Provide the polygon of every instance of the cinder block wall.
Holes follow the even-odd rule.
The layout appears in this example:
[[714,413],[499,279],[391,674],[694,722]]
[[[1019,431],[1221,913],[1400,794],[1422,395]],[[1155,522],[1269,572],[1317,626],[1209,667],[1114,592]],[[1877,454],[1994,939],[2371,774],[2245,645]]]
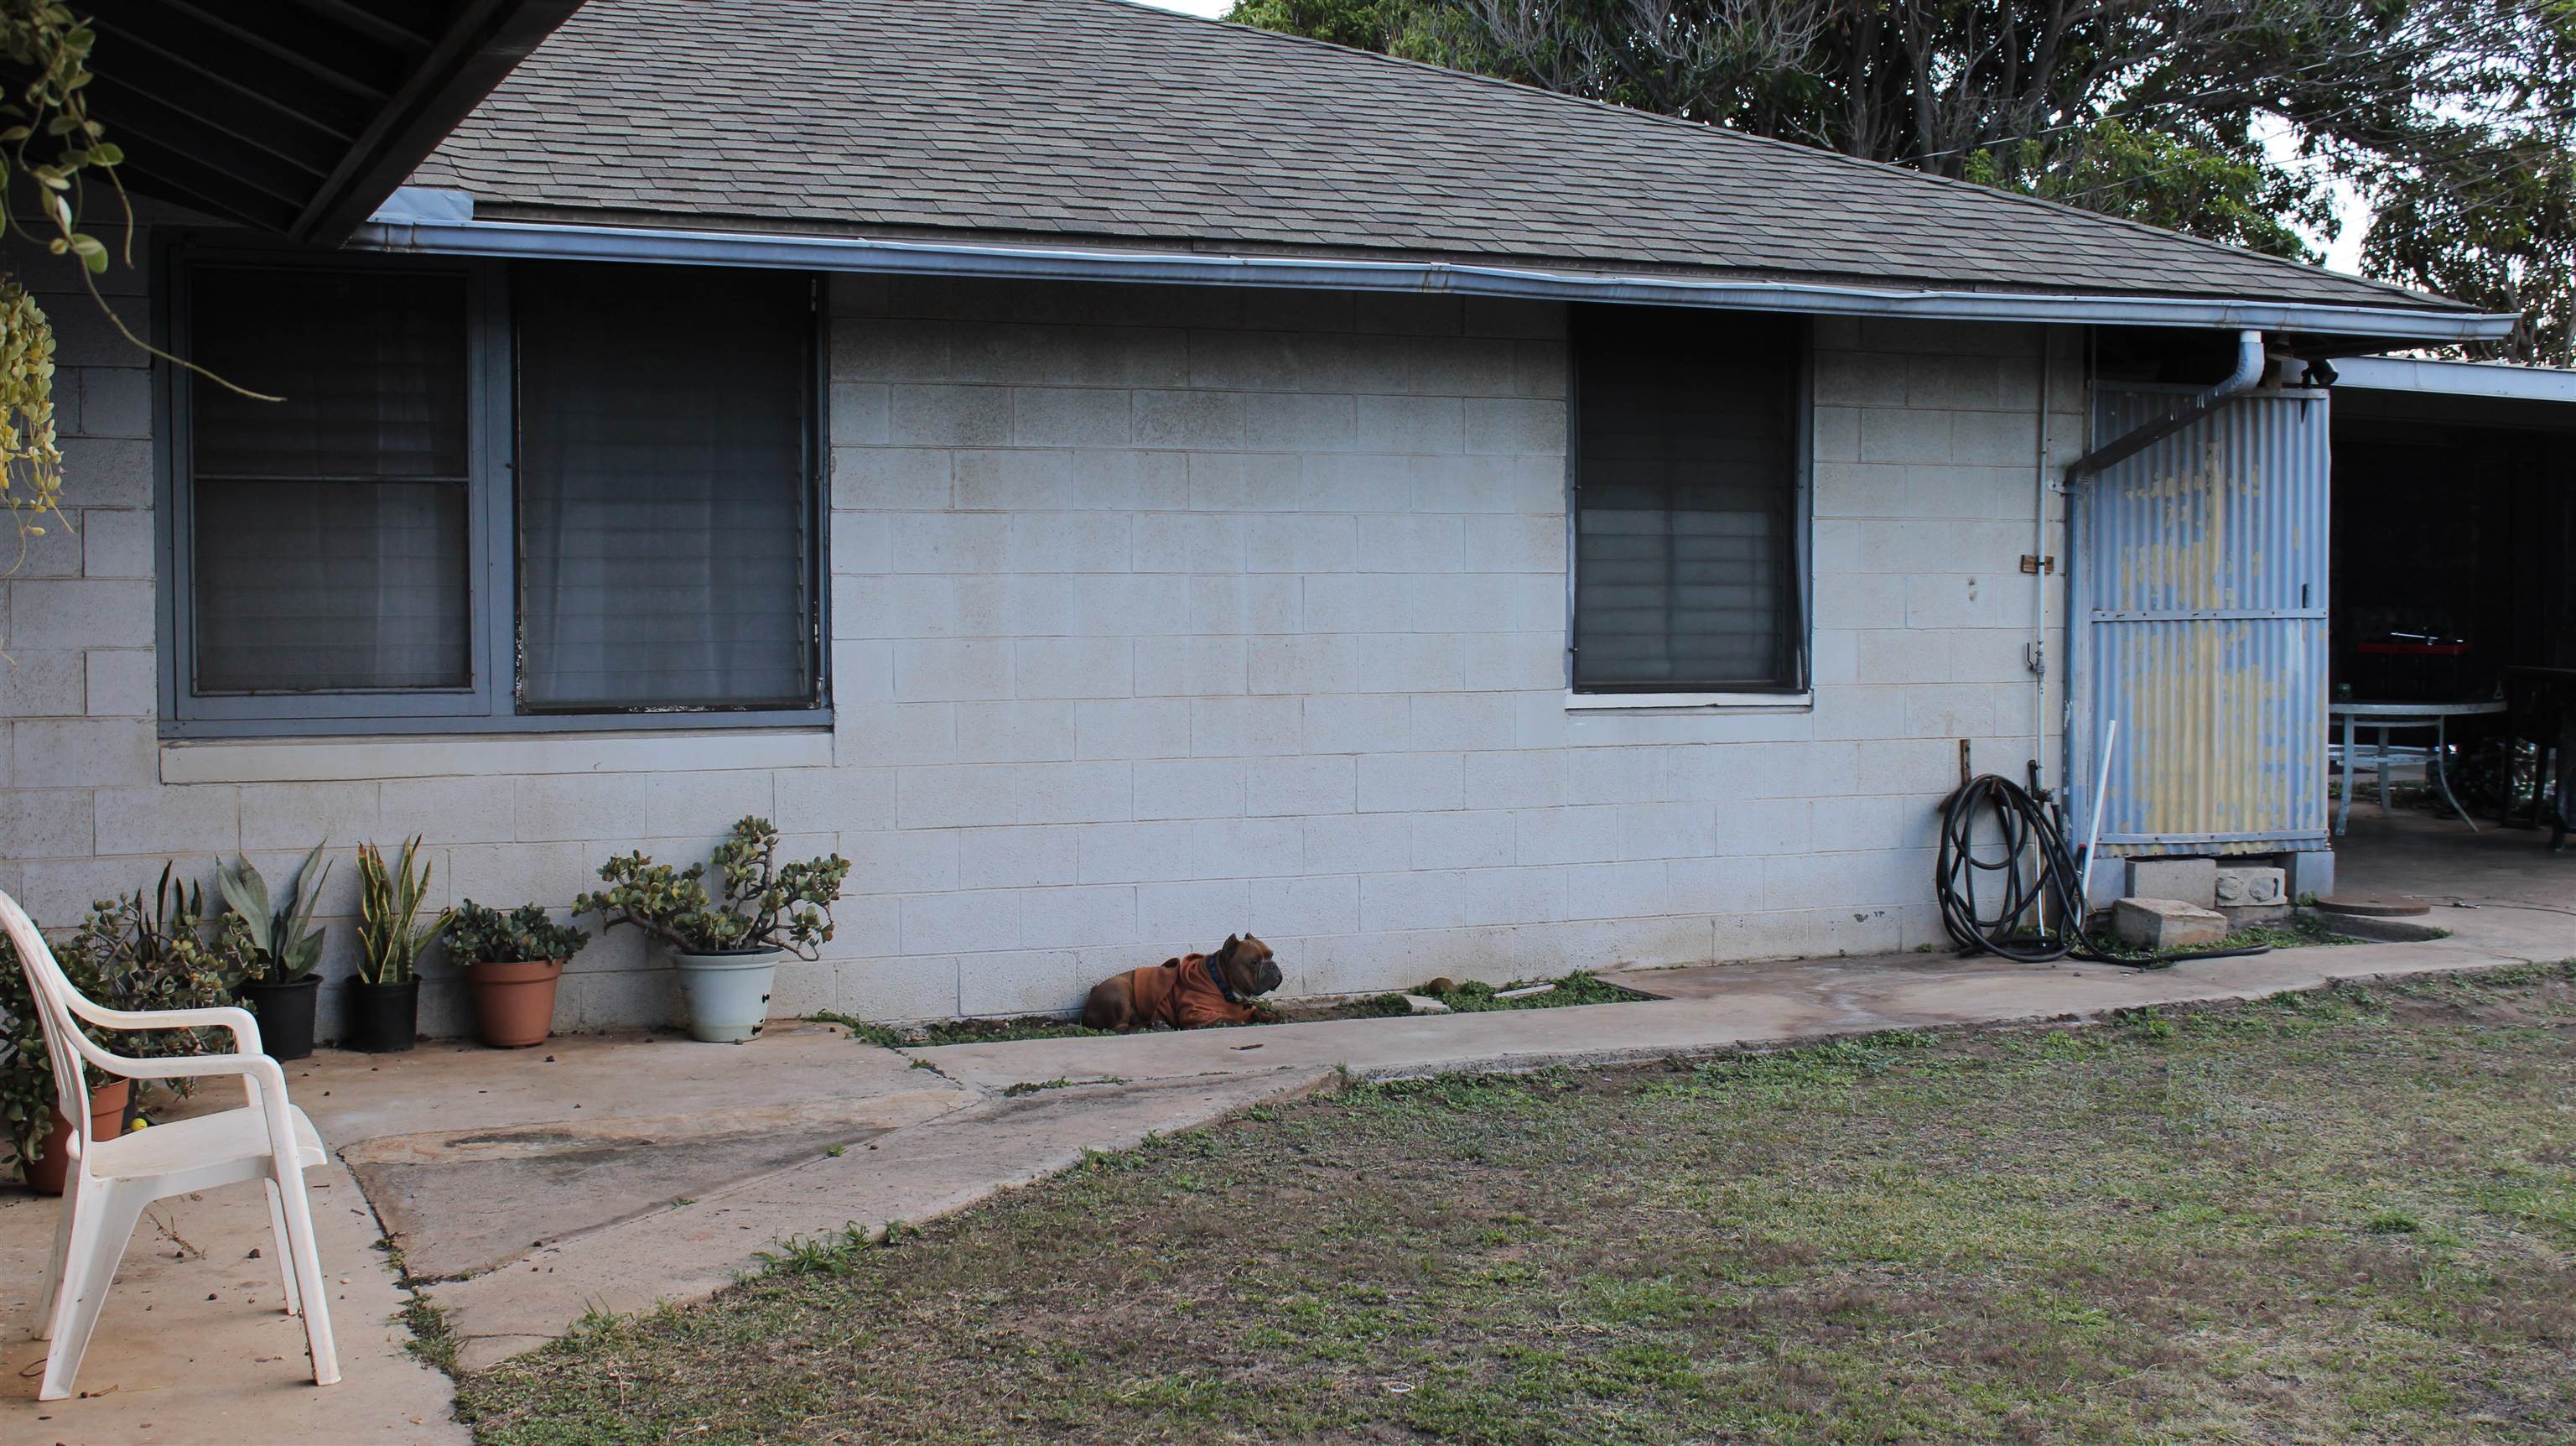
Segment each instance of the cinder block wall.
[[[775,1008],[895,1019],[1069,1008],[1092,979],[1250,928],[1279,945],[1291,994],[1371,990],[1442,975],[1496,979],[1607,965],[1894,949],[1933,940],[1931,807],[1955,780],[1958,737],[1994,772],[2057,759],[2055,677],[2040,708],[2022,659],[2038,589],[2023,575],[2044,390],[2059,461],[2080,451],[2078,347],[2065,339],[2046,389],[2037,329],[1820,322],[1816,363],[1815,708],[1744,715],[1576,715],[1564,709],[1566,352],[1561,308],[1428,298],[843,278],[831,289],[831,551],[836,723],[825,735],[173,745],[156,741],[148,371],[83,317],[84,298],[48,295],[65,336],[63,404],[76,528],[41,540],[6,586],[8,751],[0,878],[49,927],[74,923],[93,896],[147,884],[166,856],[195,878],[235,850],[280,873],[310,844],[426,833],[440,900],[565,903],[614,850],[693,859],[740,813],[769,813],[800,852],[837,848],[857,863],[827,958],[785,968]],[[673,1007],[666,971],[627,930],[577,960],[557,1016],[563,1028],[661,1022]],[[344,851],[331,888],[333,978],[351,969],[353,874]],[[462,1031],[462,997],[433,965],[425,1026]]]

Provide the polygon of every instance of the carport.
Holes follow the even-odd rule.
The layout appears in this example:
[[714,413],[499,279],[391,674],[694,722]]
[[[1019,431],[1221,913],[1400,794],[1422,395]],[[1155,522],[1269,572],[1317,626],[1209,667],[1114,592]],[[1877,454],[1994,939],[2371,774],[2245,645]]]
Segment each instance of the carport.
[[[2478,827],[2547,823],[2555,805],[2546,758],[2554,749],[2559,780],[2576,745],[2576,372],[2428,360],[2358,358],[2339,363],[2332,417],[2330,676],[2335,700],[2502,708],[2452,716],[2444,763]],[[2376,788],[2360,777],[2351,816],[2351,835],[2387,831]],[[2391,741],[2426,748],[2433,736],[2422,731]],[[2465,833],[2470,825],[2453,815],[2447,826]]]

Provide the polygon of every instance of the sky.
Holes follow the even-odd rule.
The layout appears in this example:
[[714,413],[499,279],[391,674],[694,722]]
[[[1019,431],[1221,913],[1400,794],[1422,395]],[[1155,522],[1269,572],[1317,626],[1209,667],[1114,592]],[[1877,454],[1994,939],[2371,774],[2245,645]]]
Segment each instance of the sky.
[[[2343,223],[2340,235],[2322,246],[2327,266],[2342,271],[2358,274],[2360,243],[2369,218],[2367,209],[2349,187],[2338,187],[2337,200]],[[1206,17],[1220,17],[1232,7],[1233,0],[1141,0],[1145,4]],[[2284,151],[2290,147],[2289,137],[2281,134],[2265,134],[2266,143]],[[2310,237],[2312,245],[2322,238]]]

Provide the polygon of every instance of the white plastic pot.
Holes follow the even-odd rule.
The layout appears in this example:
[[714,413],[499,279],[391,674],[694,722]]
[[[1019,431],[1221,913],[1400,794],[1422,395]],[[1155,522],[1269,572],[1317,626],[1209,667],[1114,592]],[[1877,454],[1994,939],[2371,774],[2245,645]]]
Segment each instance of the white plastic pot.
[[783,951],[773,948],[701,955],[672,949],[669,954],[681,982],[692,1037],[704,1042],[741,1043],[756,1037],[766,1021],[777,961]]

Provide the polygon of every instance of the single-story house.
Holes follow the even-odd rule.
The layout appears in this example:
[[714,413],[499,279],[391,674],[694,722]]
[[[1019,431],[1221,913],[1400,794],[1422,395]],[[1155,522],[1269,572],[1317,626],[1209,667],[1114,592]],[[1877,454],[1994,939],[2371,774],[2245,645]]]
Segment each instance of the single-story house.
[[[257,401],[122,346],[46,259],[13,256],[63,325],[71,519],[8,582],[5,886],[48,926],[74,923],[92,898],[241,851],[281,873],[310,845],[424,835],[439,898],[565,906],[613,851],[692,860],[746,812],[856,863],[825,957],[783,969],[774,1009],[899,1019],[1070,1008],[1091,980],[1250,929],[1276,945],[1291,995],[1645,963],[1904,949],[1943,938],[1932,894],[1935,809],[1963,765],[2060,788],[2114,850],[2270,853],[2324,876],[2324,358],[2498,335],[2507,321],[2437,298],[1896,168],[1111,0],[594,0],[563,21],[344,242],[296,244],[165,188],[117,304],[206,372],[284,401]],[[660,1023],[672,1009],[667,970],[626,930],[576,960],[560,1018],[567,1027]],[[457,1032],[462,1001],[433,977],[424,1020]],[[2102,800],[2090,797],[2108,716],[2125,721]]]

